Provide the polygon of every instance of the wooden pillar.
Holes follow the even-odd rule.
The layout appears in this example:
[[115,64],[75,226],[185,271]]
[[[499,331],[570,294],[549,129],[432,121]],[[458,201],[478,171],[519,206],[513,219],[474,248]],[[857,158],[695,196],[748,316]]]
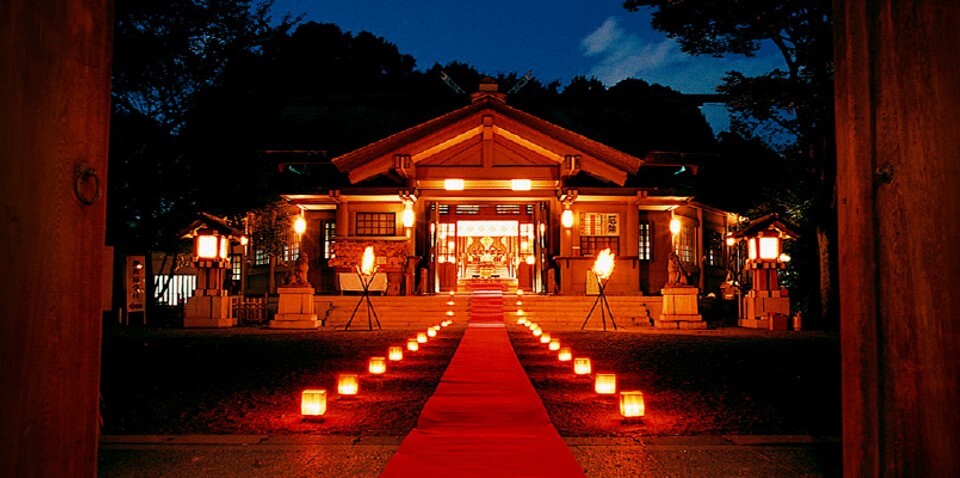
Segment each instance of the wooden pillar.
[[0,476],[95,476],[96,468],[101,321],[101,280],[103,269],[110,78],[112,10],[109,0],[5,0],[0,11],[0,182],[1,261],[5,278],[0,289],[0,464]]
[[960,295],[957,291],[960,275],[960,131],[960,4],[950,0],[902,0],[898,1],[838,0],[836,4],[836,91],[843,404],[844,476],[960,476]]

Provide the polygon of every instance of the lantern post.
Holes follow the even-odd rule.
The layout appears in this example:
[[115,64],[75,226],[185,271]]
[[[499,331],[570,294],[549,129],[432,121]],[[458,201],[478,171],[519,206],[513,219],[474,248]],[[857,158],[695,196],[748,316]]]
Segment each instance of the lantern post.
[[[747,260],[744,267],[750,277],[751,289],[742,298],[742,316],[738,317],[738,325],[742,327],[776,330],[785,330],[789,329],[790,305],[788,289],[780,286],[779,279],[779,271],[785,268],[791,257],[783,252],[783,240],[798,238],[796,228],[774,214],[770,214],[752,221],[731,236],[735,241],[740,240],[747,242]],[[795,323],[793,328],[798,329],[801,324]]]
[[230,238],[210,228],[204,227],[199,229],[193,234],[194,246],[193,263],[197,271],[197,284],[194,294],[186,303],[184,313],[184,328],[229,327],[236,325],[236,320],[232,315],[231,301],[227,291],[223,288],[225,273],[230,267],[229,256]]

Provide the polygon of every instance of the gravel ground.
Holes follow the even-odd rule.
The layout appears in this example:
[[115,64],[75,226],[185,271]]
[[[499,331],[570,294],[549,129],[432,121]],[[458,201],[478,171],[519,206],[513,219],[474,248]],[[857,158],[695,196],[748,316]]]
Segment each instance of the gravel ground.
[[[324,331],[294,332],[244,328],[224,330],[173,330],[107,329],[103,334],[102,391],[103,434],[287,434],[403,436],[412,429],[422,408],[435,389],[464,331],[464,325],[453,325],[415,354],[407,354],[400,364],[389,363],[387,375],[376,377],[365,373],[369,356],[385,355],[387,346],[404,344],[413,331],[360,332]],[[840,362],[838,335],[813,332],[770,333],[737,329],[666,334],[651,330],[624,332],[573,332],[554,334],[578,356],[590,356],[595,372],[616,372],[620,389],[642,389],[648,412],[642,423],[621,424],[615,398],[595,395],[592,380],[574,378],[571,364],[562,364],[521,326],[509,325],[510,336],[519,357],[561,435],[568,437],[639,437],[650,435],[785,434],[840,435]],[[327,414],[322,422],[303,422],[299,414],[299,391],[315,385],[334,392],[336,373],[354,371],[361,374],[360,397],[345,400],[331,395]]]
[[738,329],[666,334],[651,329],[645,332],[572,332],[555,334],[563,345],[572,347],[573,355],[591,358],[594,372],[617,373],[618,390],[642,390],[648,412],[641,423],[623,424],[620,420],[617,397],[596,395],[590,378],[575,378],[572,362],[561,363],[522,326],[510,325],[510,336],[519,357],[558,431],[564,436],[614,436],[637,437],[648,435],[800,434],[840,436],[841,415],[839,336],[833,333],[807,332],[776,333]]
[[[413,429],[420,411],[435,389],[466,327],[454,324],[414,353],[406,352],[403,362],[388,362],[387,374],[375,377],[365,372],[369,356],[385,356],[389,345],[404,345],[414,331],[316,331],[298,332],[242,328],[223,330],[175,330],[105,329],[103,340],[101,388],[104,434],[272,434],[376,435],[401,436]],[[299,413],[300,390],[309,387],[320,387],[328,390],[328,410],[322,422],[304,422]],[[340,398],[336,396],[335,376],[343,371],[360,373],[360,394],[355,398]]]

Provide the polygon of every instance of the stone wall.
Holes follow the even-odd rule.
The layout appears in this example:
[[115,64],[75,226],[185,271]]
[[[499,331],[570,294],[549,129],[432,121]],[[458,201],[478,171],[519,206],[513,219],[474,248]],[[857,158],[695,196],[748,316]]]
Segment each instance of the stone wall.
[[408,240],[393,240],[348,238],[342,239],[338,238],[333,245],[333,252],[335,256],[329,260],[329,265],[339,272],[353,272],[360,263],[365,247],[373,246],[379,272],[386,274],[388,282],[386,295],[400,295],[404,271],[407,262]]

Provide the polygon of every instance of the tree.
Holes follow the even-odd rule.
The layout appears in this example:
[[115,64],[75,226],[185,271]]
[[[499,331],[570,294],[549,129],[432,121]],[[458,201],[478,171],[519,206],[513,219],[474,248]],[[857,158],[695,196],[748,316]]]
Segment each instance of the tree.
[[653,7],[652,26],[678,41],[683,51],[691,54],[721,56],[727,54],[754,55],[765,42],[770,42],[782,54],[787,70],[776,69],[753,78],[738,72],[728,72],[718,90],[727,96],[727,105],[734,115],[733,130],[746,138],[759,135],[772,143],[782,140],[784,132],[797,138],[780,149],[789,157],[807,157],[809,166],[804,172],[814,186],[808,190],[806,201],[796,205],[802,222],[816,239],[816,273],[820,278],[819,287],[812,291],[819,306],[808,311],[823,319],[835,317],[837,308],[835,167],[836,162],[833,132],[833,71],[831,5],[830,0],[783,0],[754,2],[719,0],[625,0],[624,7],[632,12],[644,7]]

